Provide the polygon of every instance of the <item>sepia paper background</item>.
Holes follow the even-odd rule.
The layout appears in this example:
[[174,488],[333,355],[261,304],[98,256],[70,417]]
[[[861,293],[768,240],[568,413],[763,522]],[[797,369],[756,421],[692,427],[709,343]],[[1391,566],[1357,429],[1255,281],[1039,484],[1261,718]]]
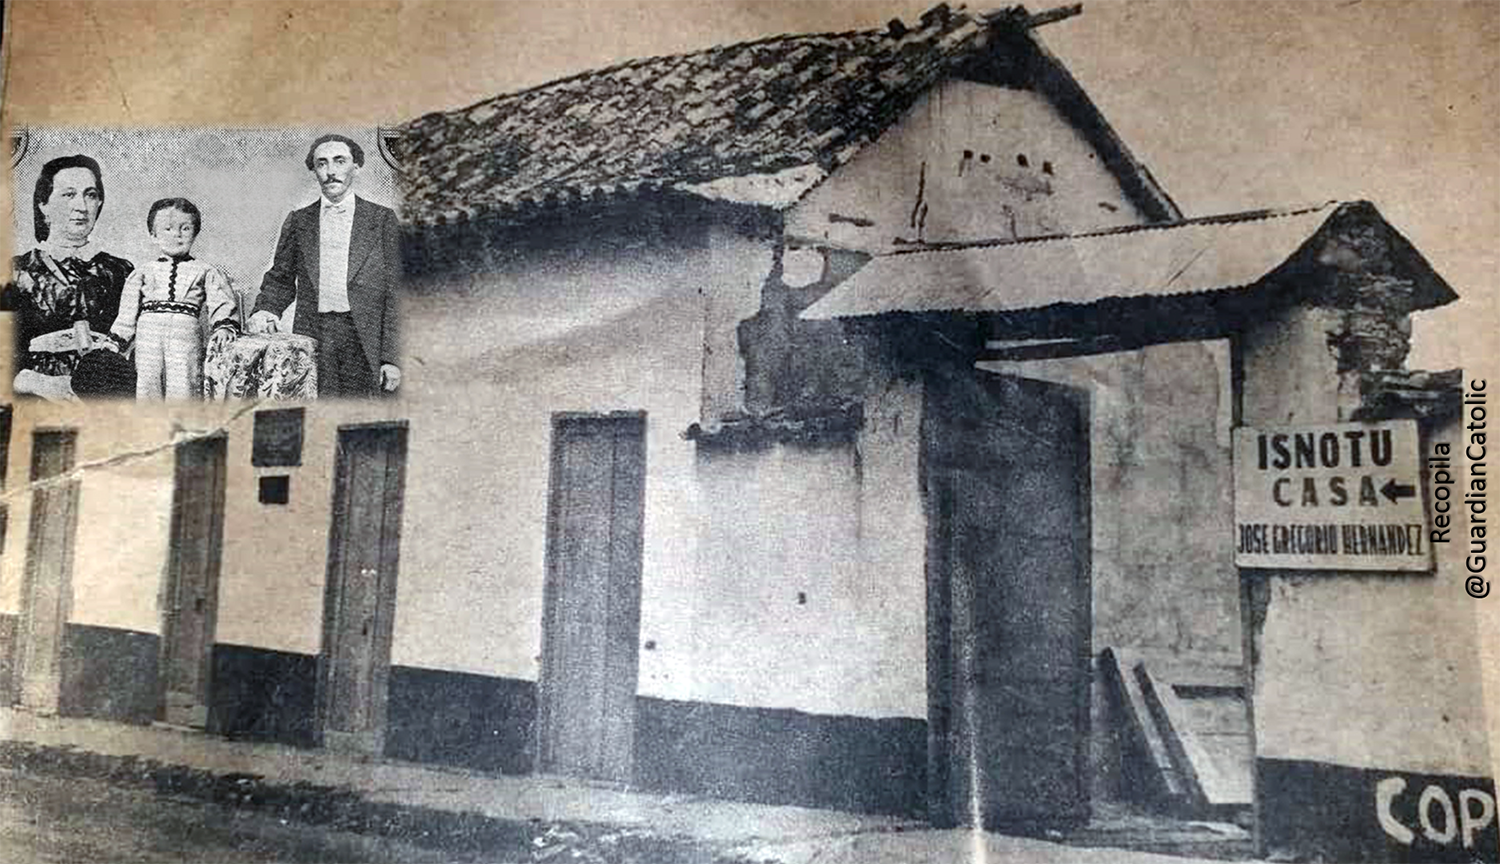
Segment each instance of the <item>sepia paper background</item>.
[[[1500,254],[1500,2],[1226,2],[1089,2],[1082,16],[1044,28],[1039,35],[1070,69],[1122,137],[1189,216],[1340,199],[1371,199],[1463,297],[1459,302],[1416,318],[1410,369],[1467,368],[1472,376],[1500,380],[1492,342],[1500,328]],[[880,26],[894,16],[912,20],[933,2],[470,2],[463,0],[396,2],[77,2],[22,0],[6,4],[4,123],[11,125],[108,127],[201,124],[230,127],[394,123],[615,62],[777,34]],[[1490,704],[1500,707],[1500,597],[1474,601],[1486,646],[1486,687]],[[1491,710],[1490,740],[1500,742],[1500,710]]]

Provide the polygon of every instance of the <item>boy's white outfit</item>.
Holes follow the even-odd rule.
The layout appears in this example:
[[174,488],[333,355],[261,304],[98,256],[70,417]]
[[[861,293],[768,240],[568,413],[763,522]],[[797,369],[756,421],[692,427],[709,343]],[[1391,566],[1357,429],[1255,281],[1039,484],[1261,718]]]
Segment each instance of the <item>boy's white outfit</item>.
[[197,399],[202,397],[203,344],[199,321],[206,306],[213,331],[223,328],[239,333],[235,299],[228,279],[221,269],[188,256],[175,257],[163,256],[132,271],[122,293],[119,313],[110,331],[123,350],[134,336],[138,399]]

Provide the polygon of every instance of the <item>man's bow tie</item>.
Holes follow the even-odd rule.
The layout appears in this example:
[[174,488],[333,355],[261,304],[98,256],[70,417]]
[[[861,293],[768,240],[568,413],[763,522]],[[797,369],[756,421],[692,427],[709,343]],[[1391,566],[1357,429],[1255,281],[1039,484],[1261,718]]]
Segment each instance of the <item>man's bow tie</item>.
[[347,202],[342,202],[338,204],[330,204],[324,203],[323,208],[324,212],[329,212],[337,214],[343,214],[348,212],[351,205]]

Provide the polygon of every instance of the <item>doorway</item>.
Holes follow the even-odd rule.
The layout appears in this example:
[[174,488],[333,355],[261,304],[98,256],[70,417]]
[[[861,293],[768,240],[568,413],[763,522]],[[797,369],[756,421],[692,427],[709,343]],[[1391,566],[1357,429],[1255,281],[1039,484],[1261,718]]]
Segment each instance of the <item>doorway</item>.
[[340,427],[338,435],[325,595],[323,641],[319,661],[318,729],[323,746],[336,750],[379,755],[384,746],[391,644],[392,638],[408,429],[397,424]]
[[923,423],[923,473],[928,512],[929,813],[939,825],[970,824],[1024,831],[1085,822],[1089,816],[1086,767],[1089,714],[1090,640],[1090,503],[1087,395],[1064,385],[970,371],[929,377]]
[[201,729],[207,725],[212,655],[216,621],[224,516],[227,439],[223,434],[180,442],[176,447],[167,572],[163,601],[158,718],[167,724]]
[[20,628],[16,645],[17,705],[40,714],[56,714],[60,698],[62,644],[71,605],[71,575],[76,536],[79,487],[77,478],[62,479],[75,467],[76,430],[37,430],[33,434],[30,476],[33,485],[22,593]]
[[632,778],[640,612],[645,469],[645,413],[621,412],[610,414],[557,414],[553,416],[541,671],[538,686],[538,767],[540,771],[626,783]]

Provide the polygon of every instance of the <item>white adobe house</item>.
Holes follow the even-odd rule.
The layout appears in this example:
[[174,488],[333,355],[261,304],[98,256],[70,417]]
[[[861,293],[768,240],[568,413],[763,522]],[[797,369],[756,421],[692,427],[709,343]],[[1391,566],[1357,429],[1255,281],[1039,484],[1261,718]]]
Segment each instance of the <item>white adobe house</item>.
[[[1051,16],[936,9],[879,31],[784,37],[623,64],[412,121],[393,144],[407,177],[409,377],[397,401],[248,409],[23,406],[9,448],[10,529],[0,573],[1,682],[25,709],[194,726],[214,734],[344,748],[503,772],[546,772],[733,798],[907,814],[1023,830],[1085,827],[1093,816],[1134,810],[1253,823],[1260,850],[1379,859],[1494,854],[1493,793],[1473,637],[1449,624],[1469,612],[1461,561],[1445,554],[1418,576],[1242,570],[1235,566],[1230,434],[1233,427],[1417,417],[1427,442],[1458,423],[1453,382],[1403,371],[1410,315],[1456,298],[1427,262],[1366,202],[1186,219],[1032,31]],[[69,477],[20,493],[24,478]]]

